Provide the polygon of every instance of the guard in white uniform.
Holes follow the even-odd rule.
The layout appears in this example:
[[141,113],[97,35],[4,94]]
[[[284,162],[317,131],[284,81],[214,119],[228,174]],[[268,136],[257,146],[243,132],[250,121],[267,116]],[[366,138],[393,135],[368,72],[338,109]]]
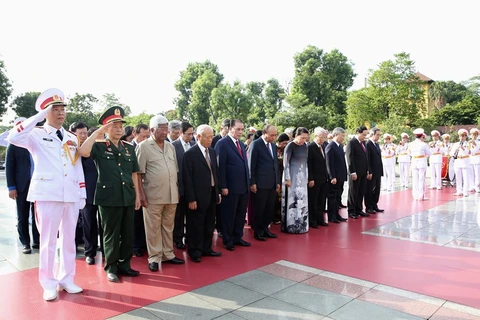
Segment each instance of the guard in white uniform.
[[430,185],[429,189],[436,189],[441,190],[442,186],[441,176],[442,160],[443,155],[444,151],[443,143],[440,139],[440,132],[436,130],[431,131],[432,140],[429,144],[430,152],[430,156],[429,160],[431,171],[431,178]]
[[427,144],[421,140],[424,135],[424,129],[419,128],[412,131],[416,138],[409,146],[409,155],[411,156],[412,182],[412,195],[415,200],[426,200],[425,193],[425,181],[427,165],[427,158],[429,155],[429,148]]
[[[77,149],[80,144],[76,136],[62,128],[66,116],[63,92],[57,89],[49,89],[39,96],[36,103],[37,114],[19,124],[11,130],[8,139],[14,145],[28,149],[32,155],[34,163],[34,170],[28,194],[27,200],[35,203],[37,224],[40,236],[39,280],[44,290],[43,298],[48,301],[57,298],[57,285],[59,290],[63,289],[70,293],[78,293],[82,291],[80,287],[74,284],[76,248],[74,239],[76,226],[80,208],[84,206],[86,197],[84,177],[82,166]],[[57,243],[57,232],[59,236],[59,244],[61,249],[58,270],[55,275],[55,251]],[[37,123],[46,119],[44,127],[35,127]]]
[[450,156],[451,149],[453,145],[450,141],[450,135],[448,134],[443,134],[442,136],[444,151],[443,157],[444,156],[448,157],[448,170],[447,174],[451,185],[453,186],[455,183],[454,158]]
[[480,130],[476,128],[472,128],[470,131],[471,136],[471,140],[469,141],[470,155],[470,165],[473,173],[470,180],[470,192],[473,188],[475,192],[480,193],[480,144],[478,140],[478,135],[479,137]]
[[408,153],[409,141],[409,135],[406,133],[401,133],[401,141],[397,147],[396,151],[398,159],[399,166],[400,180],[400,186],[403,187],[408,188],[410,183],[410,161],[411,163],[410,157]]
[[463,196],[468,197],[468,193],[469,189],[468,184],[468,170],[470,159],[470,152],[467,140],[468,132],[466,129],[460,129],[458,133],[460,141],[456,143],[452,146],[450,154],[455,159],[454,163],[456,182],[456,193],[453,195],[459,196]]
[[381,149],[382,157],[382,161],[384,169],[384,174],[383,179],[384,177],[383,189],[387,191],[394,191],[395,176],[396,156],[396,145],[392,143],[392,136],[386,132],[383,137],[384,139],[384,143]]

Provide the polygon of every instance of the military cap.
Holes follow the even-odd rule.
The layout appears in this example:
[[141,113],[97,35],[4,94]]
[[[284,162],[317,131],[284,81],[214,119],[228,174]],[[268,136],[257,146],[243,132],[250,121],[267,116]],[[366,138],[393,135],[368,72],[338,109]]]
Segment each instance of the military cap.
[[45,91],[41,94],[39,96],[36,101],[35,105],[35,109],[38,111],[44,110],[46,108],[51,105],[59,105],[66,106],[66,103],[64,101],[64,94],[60,89],[52,88]]
[[435,136],[436,135],[440,136],[440,132],[438,130],[435,130],[431,131],[431,136]]
[[459,136],[463,134],[468,135],[468,131],[467,130],[462,128],[463,129],[459,129],[458,132],[458,134]]
[[409,135],[407,133],[403,132],[402,134],[401,132],[401,137],[404,138],[405,137],[409,138]]
[[413,133],[415,135],[423,135],[424,133],[424,129],[420,128],[418,128],[414,130]]
[[125,114],[123,108],[116,106],[118,107],[112,107],[105,111],[99,119],[99,124],[104,125],[105,125],[112,122],[120,122],[124,123],[127,122],[123,119]]

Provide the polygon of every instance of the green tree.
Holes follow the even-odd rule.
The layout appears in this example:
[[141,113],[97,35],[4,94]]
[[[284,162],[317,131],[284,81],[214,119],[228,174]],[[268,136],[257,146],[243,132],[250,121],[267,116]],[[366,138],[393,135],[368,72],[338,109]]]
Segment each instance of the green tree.
[[113,93],[105,93],[99,101],[103,111],[108,109],[112,107],[118,106],[124,109],[125,115],[125,116],[129,116],[131,113],[131,107],[121,102],[119,98]]
[[478,114],[480,114],[480,96],[474,96],[470,95],[461,101],[453,105],[448,104],[444,107],[442,109],[438,110],[431,115],[431,118],[439,125],[444,125],[448,126],[466,124],[474,124],[477,120]]
[[10,81],[7,76],[6,74],[6,70],[4,65],[4,61],[0,60],[0,118],[7,110],[6,105],[10,96],[12,92],[12,89]]
[[464,82],[465,87],[466,86],[470,93],[471,93],[474,95],[480,95],[480,74],[476,76],[475,76]]
[[270,78],[272,79],[267,80],[266,86],[264,89],[265,112],[265,116],[267,119],[271,119],[281,110],[283,106],[283,102],[286,96],[286,92],[284,88],[280,84],[278,80],[274,78]]
[[254,101],[251,95],[247,91],[246,87],[238,81],[236,81],[231,85],[227,83],[220,85],[212,91],[210,102],[213,110],[214,118],[219,120],[227,118],[232,119],[240,119],[249,123],[247,120],[251,111]]
[[328,115],[324,112],[323,108],[312,105],[299,109],[291,109],[287,111],[277,113],[270,123],[274,124],[280,128],[295,127],[305,127],[311,131],[316,127],[319,126],[326,128],[329,128],[329,119]]
[[93,95],[88,93],[84,94],[75,93],[75,95],[69,99],[67,107],[67,114],[65,124],[67,127],[76,122],[85,122],[89,128],[91,127],[98,126],[99,113],[94,112],[94,106],[98,103],[98,99]]
[[[175,84],[175,89],[180,93],[174,100],[179,118],[190,121],[193,125],[197,125],[208,122],[209,115],[213,115],[209,102],[212,90],[218,86],[223,80],[224,76],[220,73],[217,65],[207,60],[204,62],[189,63],[186,69],[180,72],[180,78]],[[213,123],[217,120],[213,118]]]
[[35,104],[38,97],[41,93],[39,92],[27,92],[17,96],[11,103],[10,107],[15,113],[17,117],[24,117],[28,118],[36,114],[37,112],[35,108]]
[[322,107],[324,111],[329,116],[335,117],[336,121],[341,121],[335,125],[343,125],[344,121],[343,117],[346,113],[347,90],[353,85],[353,81],[356,75],[353,69],[353,64],[341,52],[336,49],[326,53],[321,49],[310,45],[304,50],[294,56],[295,77],[293,81],[291,93],[287,98],[287,102],[296,109],[308,106]]
[[174,120],[179,118],[177,111],[178,110],[173,109],[158,113],[164,116],[170,121]]
[[151,118],[155,116],[156,115],[145,113],[147,112],[142,112],[141,114],[134,116],[128,116],[123,119],[126,121],[126,126],[132,126],[134,127],[139,124],[144,124],[149,125],[150,121]]

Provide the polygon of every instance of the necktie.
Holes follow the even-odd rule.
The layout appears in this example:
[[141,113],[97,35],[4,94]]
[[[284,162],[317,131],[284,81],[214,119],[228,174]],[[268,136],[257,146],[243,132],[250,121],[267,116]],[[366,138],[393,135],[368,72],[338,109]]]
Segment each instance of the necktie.
[[322,147],[320,146],[319,148],[323,157],[324,159],[325,157],[324,152]]
[[205,155],[206,161],[211,173],[211,186],[213,187],[215,184],[214,180],[213,173],[211,165],[210,157],[209,155],[208,148],[206,148],[205,151]]
[[366,151],[366,149],[364,144],[362,143],[364,142],[360,142],[362,148],[365,153]]
[[271,145],[270,143],[267,143],[267,147],[272,157],[273,159],[274,157]]
[[184,143],[184,151],[187,152],[185,151],[189,150],[189,144],[188,143]]
[[238,151],[242,158],[243,158],[243,155],[241,150],[240,145],[238,140],[236,140],[236,146]]
[[380,148],[378,143],[375,143],[375,147],[376,146],[378,151],[381,152]]
[[61,130],[57,130],[56,132],[57,136],[60,140],[61,142],[63,140],[63,136]]

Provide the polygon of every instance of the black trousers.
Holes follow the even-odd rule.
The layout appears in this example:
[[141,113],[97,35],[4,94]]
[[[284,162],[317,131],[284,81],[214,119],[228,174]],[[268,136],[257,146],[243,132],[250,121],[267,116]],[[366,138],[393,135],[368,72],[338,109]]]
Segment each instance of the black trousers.
[[275,213],[276,197],[277,193],[275,187],[270,189],[257,189],[257,193],[252,193],[253,204],[254,208],[254,221],[253,228],[255,233],[259,235],[263,235],[267,233],[269,224],[273,221],[274,211]]
[[221,234],[222,230],[222,221],[221,208],[221,204],[217,205],[216,206],[215,223],[215,229],[216,229],[218,233],[219,231]]
[[146,241],[145,228],[143,214],[143,208],[138,209],[140,210],[135,210],[134,212],[133,223],[133,249],[136,250],[147,250]]
[[173,237],[174,244],[181,243],[183,244],[183,239],[185,236],[185,218],[188,206],[187,202],[185,201],[184,197],[180,197],[176,208],[174,224]]
[[30,247],[31,245],[31,241],[29,229],[29,222],[30,212],[32,215],[32,232],[33,244],[39,244],[39,233],[36,224],[34,209],[33,203],[27,201],[27,192],[17,192],[16,204],[17,206],[17,229],[19,236],[20,241],[22,245]]
[[329,188],[329,182],[326,182],[322,184],[315,183],[313,187],[308,189],[308,194],[309,216],[309,224],[315,226],[321,223],[324,223],[324,214],[326,203],[327,196]]
[[248,202],[248,192],[244,194],[228,194],[228,196],[222,197],[221,209],[222,229],[222,237],[224,245],[229,245],[233,244],[238,241],[243,237],[243,232],[245,221]]
[[208,253],[212,251],[212,238],[215,227],[216,201],[218,196],[215,191],[215,188],[212,188],[211,197],[208,208],[204,211],[198,210],[199,209],[193,211],[188,209],[188,205],[187,203],[186,224],[188,236],[187,240],[188,248],[188,253],[191,258],[200,257],[204,253]]
[[366,185],[366,175],[357,175],[357,179],[355,180],[352,179],[350,175],[349,180],[349,189],[348,200],[347,205],[349,214],[355,214],[359,213],[363,211],[363,201],[365,193]]
[[103,230],[101,226],[101,219],[98,213],[98,206],[91,204],[86,204],[84,208],[79,211],[82,217],[83,227],[83,237],[85,249],[85,256],[95,258],[98,244],[98,239],[100,235],[100,247],[102,252],[104,252],[103,245]]
[[338,213],[339,209],[340,202],[338,199],[339,195],[343,192],[344,184],[343,180],[342,182],[338,182],[335,184],[331,184],[331,182],[329,186],[328,199],[328,203],[327,207],[328,217],[329,221],[336,220],[338,219],[339,215]]
[[374,209],[378,208],[378,203],[380,194],[381,186],[381,176],[377,176],[373,175],[371,180],[367,180],[366,185],[365,202],[365,206],[367,209]]

